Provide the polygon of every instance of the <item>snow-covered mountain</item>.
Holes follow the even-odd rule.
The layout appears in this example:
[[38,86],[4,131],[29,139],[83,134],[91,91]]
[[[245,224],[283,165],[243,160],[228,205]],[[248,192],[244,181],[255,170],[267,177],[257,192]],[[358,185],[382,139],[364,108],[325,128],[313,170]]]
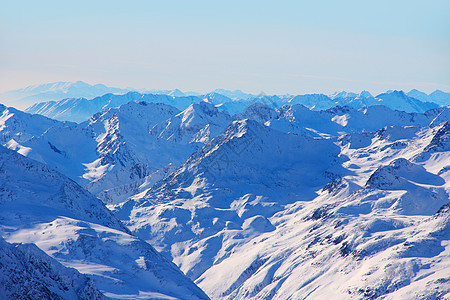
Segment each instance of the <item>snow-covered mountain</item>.
[[[39,115],[32,115],[4,107],[3,116],[0,120],[0,135],[3,145],[29,157],[44,163],[65,174],[78,183],[84,185],[91,192],[114,202],[112,196],[116,194],[118,201],[125,195],[129,196],[144,190],[160,176],[175,166],[181,165],[192,153],[200,148],[205,142],[221,133],[231,121],[231,117],[225,112],[220,112],[211,104],[205,102],[189,106],[183,113],[171,106],[159,103],[130,102],[117,108],[108,109],[96,114],[88,121],[79,124],[59,122]],[[160,134],[155,134],[159,127],[164,131]],[[176,134],[168,134],[171,130]]]
[[414,89],[407,93],[407,96],[415,98],[423,102],[432,102],[437,104],[441,106],[446,106],[450,105],[450,93],[442,92],[444,91],[437,90],[433,92],[428,95],[426,93],[416,90],[418,89]]
[[[221,133],[231,122],[231,117],[225,112],[221,112],[211,104],[206,102],[191,105],[183,111],[177,114],[171,109],[166,114],[155,111],[154,107],[159,105],[165,108],[163,104],[140,103],[149,107],[148,115],[155,115],[160,119],[151,123],[151,125],[130,124],[123,119],[117,121],[119,125],[113,133],[119,137],[102,137],[109,143],[101,146],[103,152],[114,153],[108,157],[114,157],[118,154],[127,159],[129,163],[123,163],[121,168],[116,167],[116,171],[112,171],[89,183],[86,188],[108,203],[118,203],[135,194],[145,191],[158,181],[162,179],[180,165],[194,152],[199,149],[206,143]],[[125,149],[119,152],[115,146],[111,146],[109,141],[120,144],[119,149]],[[131,104],[123,106],[119,110],[124,114],[124,108]],[[120,161],[124,159],[114,159],[111,161]],[[135,114],[128,114],[134,118]],[[103,165],[95,169],[103,168]],[[129,126],[129,130],[124,126]],[[113,163],[108,163],[110,167]]]
[[343,107],[338,106],[327,110],[317,111],[313,111],[302,105],[287,105],[282,107],[278,111],[277,116],[273,110],[271,118],[267,118],[266,124],[272,128],[285,132],[300,133],[315,136],[338,136],[345,133],[358,132],[368,132],[377,130],[387,126],[424,126],[435,125],[450,119],[450,111],[448,107],[432,109],[424,113],[408,113],[403,111],[393,110],[383,105],[371,106],[366,108],[356,109],[347,106]]
[[54,101],[38,103],[26,109],[26,112],[34,114],[39,114],[59,120],[70,120],[76,122],[82,122],[88,120],[92,115],[109,108],[116,108],[124,104],[131,102],[161,103],[173,106],[179,109],[185,109],[191,104],[199,101],[199,98],[194,96],[186,97],[177,97],[160,94],[143,94],[136,92],[129,92],[122,95],[107,94],[90,100],[85,98],[69,98],[59,101]]
[[367,107],[375,105],[380,105],[380,103],[381,99],[377,99],[368,92],[367,91],[363,91],[359,94],[343,92],[335,94],[334,96],[330,96],[333,100],[337,102],[341,106],[349,106],[357,109],[365,107]]
[[332,100],[327,96],[323,94],[307,94],[303,95],[298,95],[293,97],[287,101],[289,105],[299,104],[303,105],[313,110],[322,110],[327,109],[333,107],[337,105],[337,102]]
[[104,299],[104,295],[99,291],[91,279],[81,274],[74,269],[65,267],[33,244],[9,244],[0,236],[0,297],[3,299],[81,299],[85,300],[92,299]]
[[126,103],[133,102],[161,103],[173,106],[181,110],[186,109],[189,105],[207,101],[217,106],[220,110],[232,113],[241,112],[245,110],[245,108],[256,100],[233,100],[219,93],[211,93],[203,95],[195,95],[185,96],[179,93],[170,93],[166,94],[160,93],[150,94],[146,94],[135,92],[129,92],[122,95],[108,94],[91,99],[83,98],[69,98],[58,101],[50,101],[38,103],[28,107],[25,111],[29,113],[42,115],[59,120],[65,121],[82,122],[87,120],[94,114],[109,108],[116,108]]
[[[214,105],[219,105],[225,103],[232,102],[232,99],[219,93],[216,92],[212,92],[201,96],[203,100],[204,101],[208,102]],[[242,100],[237,99],[236,101],[238,102]]]
[[[0,233],[8,242],[33,243],[64,266],[74,268],[89,277],[105,296],[115,298],[156,298],[207,299],[206,295],[190,281],[170,262],[157,252],[148,244],[129,234],[129,230],[121,224],[101,202],[68,178],[44,165],[0,146],[0,180],[1,184],[0,205]],[[21,266],[40,284],[49,283],[51,288],[47,291],[57,293],[59,287],[65,290],[64,298],[71,298],[70,293],[77,290],[83,295],[90,292],[95,299],[95,288],[87,283],[83,276],[72,270],[68,270],[42,255],[32,246],[21,246],[11,253],[6,253],[5,259],[0,261],[2,266],[7,262],[7,258],[27,260],[36,266]],[[19,261],[10,263],[21,265],[28,263]],[[69,274],[74,278],[68,279]],[[36,285],[38,293],[40,287]]]
[[2,144],[10,142],[13,143],[15,142],[20,143],[29,140],[34,137],[42,134],[51,127],[66,126],[72,126],[76,124],[68,122],[64,123],[39,115],[30,115],[14,108],[3,106],[5,105],[0,104],[0,122],[1,142]]
[[258,121],[258,122],[263,124],[267,122],[268,121],[278,118],[280,116],[280,112],[272,107],[271,107],[266,104],[258,102],[256,102],[247,107],[247,109],[242,113],[240,113],[233,116],[236,120],[248,119]]
[[390,91],[378,95],[374,97],[368,91],[364,91],[358,94],[343,92],[334,94],[330,96],[337,105],[344,106],[350,106],[357,109],[377,105],[384,105],[394,110],[398,110],[408,112],[417,112],[422,113],[430,109],[440,106],[444,106],[449,104],[436,103],[427,98],[417,99],[408,93],[407,95],[402,91]]
[[[4,108],[3,126],[1,132],[2,144],[27,156],[47,164],[83,185],[90,191],[106,200],[115,202],[124,200],[124,194],[128,197],[150,187],[143,182],[152,183],[169,169],[181,165],[190,155],[219,134],[231,123],[232,119],[227,112],[220,111],[208,102],[203,101],[192,105],[182,112],[168,105],[143,102],[130,102],[118,108],[107,109],[94,115],[89,121],[78,124],[58,122],[38,115],[31,115],[12,109]],[[337,107],[324,111],[313,111],[302,105],[286,105],[277,110],[259,102],[255,102],[242,114],[234,115],[234,119],[252,119],[278,130],[289,133],[299,133],[311,136],[338,136],[345,133],[377,130],[387,125],[410,126],[427,126],[432,123],[437,124],[448,119],[450,111],[446,108],[431,110],[425,114],[409,113],[391,110],[384,106],[375,106],[358,110],[347,107]],[[117,201],[112,201],[112,196],[117,193]]]
[[231,116],[226,112],[220,112],[215,106],[208,102],[204,101],[199,103],[190,105],[186,110],[157,125],[151,129],[150,134],[158,138],[179,143],[193,143],[197,142],[201,143],[205,143],[219,134],[228,126],[231,121]]
[[232,91],[221,89],[218,89],[214,90],[214,93],[220,94],[229,98],[236,101],[241,100],[248,100],[254,98],[256,95],[251,94],[242,92],[241,90],[236,90]]
[[329,95],[329,99],[330,98],[334,100],[334,99],[345,98],[354,98],[358,96],[358,94],[357,93],[342,91],[340,92],[336,92]]
[[392,91],[375,96],[377,97],[375,98],[380,100],[378,103],[386,106],[390,108],[395,110],[399,110],[407,112],[425,112],[430,109],[438,107],[440,105],[430,102],[423,102],[414,98],[408,96],[402,91]]

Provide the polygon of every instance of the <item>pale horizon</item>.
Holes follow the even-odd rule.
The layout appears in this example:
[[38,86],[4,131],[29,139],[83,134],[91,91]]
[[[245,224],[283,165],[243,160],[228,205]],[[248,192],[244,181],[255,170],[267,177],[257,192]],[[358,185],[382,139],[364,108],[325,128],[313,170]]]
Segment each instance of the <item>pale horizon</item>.
[[446,93],[450,93],[450,88],[447,90],[437,88],[435,89],[425,90],[413,85],[409,88],[403,89],[392,89],[373,91],[367,89],[355,90],[346,90],[342,89],[338,90],[333,90],[329,92],[316,91],[312,92],[292,93],[288,92],[268,93],[265,91],[248,91],[240,88],[228,89],[218,87],[208,90],[202,90],[182,89],[175,87],[166,89],[154,87],[149,88],[145,87],[125,86],[121,86],[106,84],[102,82],[89,82],[82,80],[63,80],[59,81],[38,82],[12,89],[0,91],[2,93],[14,91],[30,87],[50,84],[63,83],[61,82],[70,83],[82,82],[92,86],[100,84],[104,85],[109,88],[116,88],[133,91],[148,93],[152,90],[166,91],[179,90],[184,93],[193,93],[204,94],[216,91],[221,89],[233,92],[234,91],[240,91],[247,94],[259,95],[260,93],[271,95],[284,95],[288,94],[292,95],[313,94],[323,94],[328,96],[334,93],[346,92],[358,94],[366,90],[374,96],[390,91],[398,90],[407,93],[414,89],[426,93],[428,95],[436,91],[441,91]]

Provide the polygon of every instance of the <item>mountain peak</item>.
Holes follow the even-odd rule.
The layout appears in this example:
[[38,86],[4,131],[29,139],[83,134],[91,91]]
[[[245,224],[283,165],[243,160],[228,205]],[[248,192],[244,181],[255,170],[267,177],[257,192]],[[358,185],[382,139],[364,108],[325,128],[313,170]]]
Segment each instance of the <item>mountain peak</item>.
[[330,95],[329,97],[334,100],[335,99],[341,98],[356,97],[358,94],[351,92],[342,91],[340,92],[336,92]]
[[167,95],[174,97],[182,97],[186,95],[181,91],[182,90],[177,89],[173,90]]
[[195,117],[200,118],[211,118],[210,121],[214,122],[213,118],[219,115],[227,116],[230,117],[228,113],[224,111],[220,112],[212,103],[206,100],[199,101],[201,102],[191,104],[187,109],[180,113],[183,117],[183,122],[187,122],[186,121]]
[[393,91],[389,91],[385,93],[388,94],[397,95],[402,97],[406,97],[406,95],[404,91],[402,90],[391,90]]
[[367,97],[365,98],[369,97],[373,97],[371,93],[365,90],[364,90],[360,92],[359,95],[361,97]]
[[200,101],[202,102],[190,104],[188,108],[167,120],[158,124],[151,129],[150,134],[156,136],[160,139],[170,140],[178,143],[187,144],[194,142],[199,142],[203,143],[208,141],[222,132],[231,121],[231,116],[226,112],[220,111],[212,104],[206,101]]

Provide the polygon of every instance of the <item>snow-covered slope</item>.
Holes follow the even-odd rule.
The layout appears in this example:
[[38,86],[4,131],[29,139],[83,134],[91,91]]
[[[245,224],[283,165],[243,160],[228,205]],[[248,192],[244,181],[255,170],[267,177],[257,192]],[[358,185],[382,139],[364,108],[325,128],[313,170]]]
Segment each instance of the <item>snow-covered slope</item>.
[[[109,109],[95,115],[87,122],[79,124],[58,122],[38,115],[31,115],[20,112],[13,114],[9,112],[14,109],[5,109],[2,119],[1,136],[4,145],[34,159],[46,163],[81,184],[86,184],[98,179],[97,186],[104,185],[103,189],[97,190],[96,193],[114,186],[130,183],[125,181],[126,177],[133,181],[135,175],[142,177],[140,173],[133,174],[137,169],[141,170],[146,169],[142,173],[150,173],[171,163],[177,162],[181,164],[193,150],[191,150],[179,157],[175,154],[167,153],[167,160],[158,154],[162,147],[158,143],[149,133],[150,129],[156,124],[165,120],[180,112],[175,108],[167,105],[142,102],[138,103],[130,102],[118,108]],[[124,174],[119,177],[118,172]],[[105,177],[109,173],[114,173]]]
[[0,233],[9,242],[33,243],[65,266],[75,268],[93,280],[95,284],[106,296],[116,298],[147,298],[155,296],[189,299],[193,298],[206,299],[206,295],[190,281],[171,263],[158,253],[148,244],[129,234],[128,229],[121,224],[99,200],[83,189],[74,182],[44,165],[22,156],[10,150],[0,147]]
[[373,299],[377,298],[396,299],[436,299],[448,297],[450,286],[448,282],[449,254],[448,238],[449,211],[444,209],[432,216],[407,217],[384,210],[382,206],[372,211],[366,209],[371,204],[351,203],[355,206],[344,206],[338,197],[331,199],[325,193],[310,203],[300,203],[274,215],[270,220],[277,229],[253,236],[243,233],[226,232],[222,237],[231,237],[222,242],[228,249],[228,255],[222,254],[215,257],[214,264],[195,281],[216,299],[231,299],[238,298],[255,299],[266,298],[319,299],[323,298],[338,299]]
[[399,110],[407,112],[417,112],[421,113],[425,112],[430,109],[434,108],[439,107],[439,105],[431,102],[423,102],[414,98],[408,96],[402,91],[394,91],[385,93],[376,96],[376,98],[380,100],[378,104],[384,105],[394,110]]
[[438,108],[430,110],[425,113],[409,113],[402,111],[395,111],[383,105],[372,106],[359,109],[355,109],[351,107],[342,107],[338,106],[322,111],[313,111],[302,105],[286,105],[279,109],[279,116],[270,120],[268,125],[273,128],[281,131],[294,133],[301,132],[306,133],[305,129],[309,130],[310,134],[322,134],[336,136],[344,133],[357,132],[368,132],[380,129],[386,126],[426,126],[438,124],[446,120],[450,117],[448,108]]
[[81,299],[85,300],[92,299],[104,299],[103,295],[96,287],[92,280],[81,274],[74,269],[65,267],[33,244],[10,244],[0,237],[0,299]]
[[14,108],[3,106],[5,105],[0,104],[0,127],[1,137],[0,141],[3,146],[7,143],[13,144],[25,142],[36,136],[43,134],[48,129],[51,127],[58,127],[76,125],[69,122],[64,123],[44,117],[40,115],[30,115]]
[[[63,173],[80,184],[84,185],[95,194],[121,186],[121,194],[131,196],[138,186],[147,187],[150,182],[154,182],[170,165],[180,165],[209,138],[218,135],[232,119],[226,112],[220,112],[210,104],[195,104],[178,116],[185,119],[179,124],[185,131],[179,136],[183,141],[193,139],[189,144],[162,138],[150,134],[152,128],[157,124],[161,124],[180,112],[175,107],[159,103],[130,102],[120,107],[108,109],[94,115],[89,121],[79,124],[55,121],[39,115],[32,115],[4,107],[0,121],[0,137],[3,145],[24,155],[44,163]],[[154,173],[153,180],[146,177]],[[198,137],[188,137],[189,133]]]
[[[205,102],[192,105],[182,112],[178,113],[166,105],[140,102],[140,104],[130,103],[116,111],[113,118],[109,117],[111,113],[104,113],[105,117],[99,118],[95,116],[91,119],[89,127],[93,128],[100,126],[95,131],[100,132],[104,129],[105,133],[97,134],[98,145],[97,150],[101,157],[97,165],[92,164],[90,174],[95,175],[106,170],[104,174],[92,180],[85,186],[88,190],[95,194],[107,203],[118,203],[135,194],[143,192],[174,170],[175,167],[180,165],[195,151],[223,131],[231,121],[231,117],[225,112],[219,112],[212,104]],[[137,106],[132,112],[126,110],[131,106]],[[142,115],[136,115],[139,110]]]

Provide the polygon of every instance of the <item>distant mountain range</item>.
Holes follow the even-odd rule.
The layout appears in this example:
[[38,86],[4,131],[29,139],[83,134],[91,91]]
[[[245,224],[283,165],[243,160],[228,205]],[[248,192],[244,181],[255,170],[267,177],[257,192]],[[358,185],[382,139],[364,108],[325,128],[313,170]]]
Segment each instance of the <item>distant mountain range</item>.
[[422,113],[430,109],[439,107],[440,105],[430,102],[424,102],[408,96],[403,91],[391,91],[374,97],[366,92],[349,96],[348,94],[337,97],[331,98],[323,94],[311,94],[292,96],[255,96],[244,99],[237,99],[233,100],[221,94],[215,92],[197,96],[173,96],[161,94],[148,94],[135,92],[131,92],[121,95],[108,94],[89,100],[85,98],[70,98],[57,101],[44,102],[35,104],[24,111],[29,113],[40,114],[58,120],[80,122],[87,120],[90,116],[104,109],[117,107],[132,101],[136,102],[161,103],[173,106],[181,110],[186,109],[189,105],[206,101],[214,105],[221,111],[226,111],[231,114],[242,113],[248,107],[254,103],[261,103],[273,108],[278,108],[285,105],[301,104],[315,111],[327,109],[338,106],[349,106],[357,109],[377,105],[383,105],[395,110]]
[[13,105],[20,108],[24,108],[38,102],[47,101],[54,101],[69,98],[75,98],[84,97],[89,99],[109,93],[123,94],[131,90],[127,89],[113,88],[101,84],[91,85],[81,81],[76,82],[58,82],[29,86],[25,88],[10,91],[0,94],[0,101],[5,104]]
[[[20,108],[25,108],[38,102],[57,101],[69,98],[83,98],[90,99],[107,94],[124,94],[132,91],[144,93],[148,94],[165,95],[176,97],[195,96],[199,96],[201,93],[191,92],[183,92],[178,89],[170,90],[163,90],[153,89],[149,90],[130,88],[121,88],[109,87],[102,84],[91,85],[82,81],[74,82],[58,82],[34,85],[24,88],[5,92],[0,94],[0,103],[14,106]],[[247,99],[255,96],[250,94],[246,94],[239,90],[233,91],[229,91],[218,89],[217,91],[232,99]]]
[[231,91],[221,89],[205,94],[190,92],[183,92],[177,89],[173,90],[144,90],[112,88],[101,84],[92,85],[79,81],[77,82],[58,82],[33,86],[0,94],[0,102],[23,109],[27,108],[27,112],[41,114],[59,120],[81,122],[86,120],[95,113],[107,108],[117,107],[130,101],[140,101],[169,104],[183,110],[193,103],[197,103],[206,99],[221,110],[225,110],[231,114],[241,113],[250,105],[255,102],[263,103],[274,108],[287,104],[302,104],[314,110],[327,109],[336,106],[350,106],[358,109],[364,107],[382,104],[393,109],[409,112],[424,112],[431,108],[450,105],[450,93],[443,92],[438,90],[428,95],[417,90],[412,90],[407,93],[400,91],[390,91],[374,96],[366,91],[360,93],[344,92],[334,93],[330,95],[320,94],[290,95],[256,95],[243,92],[239,90]]

